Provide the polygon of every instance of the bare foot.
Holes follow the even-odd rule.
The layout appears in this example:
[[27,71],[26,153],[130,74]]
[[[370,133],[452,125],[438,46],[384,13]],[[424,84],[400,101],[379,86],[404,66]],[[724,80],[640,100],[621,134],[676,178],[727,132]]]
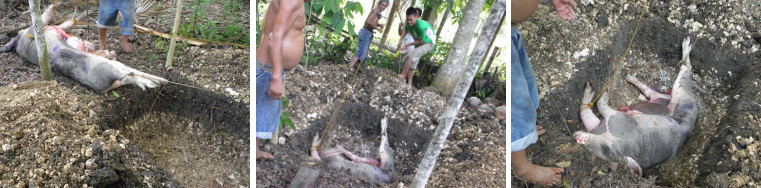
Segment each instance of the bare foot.
[[132,48],[129,42],[128,37],[127,35],[122,35],[120,39],[120,44],[122,49],[127,52],[131,52],[132,50]]
[[267,152],[261,151],[257,151],[256,154],[256,159],[264,158],[265,159],[271,159],[275,157],[271,154]]
[[561,174],[563,171],[563,169],[557,168],[552,168],[535,165],[531,164],[531,167],[522,172],[516,171],[516,178],[526,181],[540,184],[545,186],[549,186],[561,182]]

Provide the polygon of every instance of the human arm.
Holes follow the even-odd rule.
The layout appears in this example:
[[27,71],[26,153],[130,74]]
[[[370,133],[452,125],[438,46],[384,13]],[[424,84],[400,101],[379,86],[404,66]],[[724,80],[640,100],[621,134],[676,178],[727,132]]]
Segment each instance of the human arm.
[[407,44],[406,44],[402,47],[403,49],[409,47],[407,46],[411,46],[421,44],[423,43],[423,40],[421,39],[419,40],[417,40],[411,43]]
[[405,36],[403,35],[402,35],[404,30],[404,22],[400,22],[399,25],[398,30],[398,34],[401,36]]
[[301,5],[297,2],[301,0],[281,0],[279,5],[272,32],[269,35],[269,52],[272,64],[272,78],[268,94],[275,99],[280,99],[283,92],[283,84],[282,73],[283,69],[282,64],[282,48],[284,39],[299,15],[296,13]]
[[[403,49],[401,48],[404,40],[404,37],[403,37],[401,38],[400,39],[398,43],[397,50],[397,51],[401,51]],[[401,36],[406,36],[406,35],[408,31],[404,30],[403,30],[401,34]]]
[[377,14],[379,10],[376,8],[371,11],[370,14],[366,20],[364,24],[365,27],[369,27],[371,29],[377,29],[380,24],[378,24],[379,19],[377,15]]
[[528,20],[537,8],[538,6],[539,0],[511,0],[511,23],[517,23],[522,22]]

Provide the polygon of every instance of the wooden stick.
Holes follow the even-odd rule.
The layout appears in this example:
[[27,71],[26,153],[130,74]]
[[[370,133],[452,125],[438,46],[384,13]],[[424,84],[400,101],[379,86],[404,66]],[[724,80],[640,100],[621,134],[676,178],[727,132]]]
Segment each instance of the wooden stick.
[[177,36],[177,32],[179,27],[179,21],[180,23],[182,4],[183,0],[178,0],[176,12],[172,31],[172,35],[169,50],[167,56],[166,65],[165,65],[167,69],[170,69],[172,65],[173,58],[176,45]]

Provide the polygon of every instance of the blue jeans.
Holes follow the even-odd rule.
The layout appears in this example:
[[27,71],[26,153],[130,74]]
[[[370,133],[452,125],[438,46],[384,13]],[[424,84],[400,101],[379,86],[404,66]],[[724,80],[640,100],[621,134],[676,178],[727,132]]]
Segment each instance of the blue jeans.
[[360,62],[365,62],[367,58],[370,44],[371,44],[373,37],[373,32],[368,29],[363,27],[359,32],[358,37],[359,42],[358,40],[357,50],[354,56],[358,58]]
[[539,104],[538,99],[538,90],[535,75],[526,53],[525,47],[519,29],[516,29],[511,32],[511,122],[511,152],[516,152],[524,149],[537,141],[538,135],[535,127],[537,115],[536,112]]
[[98,28],[107,28],[103,26],[111,27],[116,25],[117,12],[122,12],[123,19],[120,24],[121,32],[122,35],[130,35],[134,34],[133,29],[134,20],[134,16],[136,9],[135,4],[135,0],[101,0],[98,11],[98,17],[97,24]]
[[271,71],[271,66],[267,65],[264,65],[257,61],[256,76],[256,128],[256,137],[259,139],[270,139],[279,124],[279,119],[282,108],[282,104],[280,99],[274,99],[268,94],[272,77],[272,72],[263,69],[258,66],[262,66]]

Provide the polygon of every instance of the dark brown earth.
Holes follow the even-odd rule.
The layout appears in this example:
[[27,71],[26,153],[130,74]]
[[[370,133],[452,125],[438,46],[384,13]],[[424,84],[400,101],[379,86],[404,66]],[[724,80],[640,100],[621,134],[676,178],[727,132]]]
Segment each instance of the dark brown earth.
[[[276,158],[272,160],[258,160],[256,166],[256,187],[287,187],[301,166],[320,170],[323,174],[317,180],[318,187],[394,187],[410,184],[416,172],[422,153],[439,121],[437,120],[445,106],[445,99],[435,93],[407,87],[390,70],[362,67],[353,86],[348,86],[353,76],[346,64],[324,64],[311,67],[307,70],[288,73],[286,80],[286,97],[290,104],[284,111],[295,124],[296,129],[285,128],[281,136],[284,143],[278,144],[267,143],[260,149],[273,152]],[[505,154],[506,149],[505,142],[506,134],[504,121],[497,120],[493,114],[478,112],[474,107],[464,104],[449,136],[430,179],[427,185],[435,187],[451,187],[472,186],[489,187],[505,185]],[[349,174],[345,171],[329,168],[322,163],[309,158],[309,148],[315,133],[322,133],[333,112],[348,90],[352,90],[327,132],[321,148],[331,148],[339,144],[358,155],[370,157],[376,156],[380,137],[380,121],[384,116],[389,118],[388,125],[389,142],[395,156],[396,177],[391,184],[373,185]]]
[[[83,185],[102,187],[197,187],[221,186],[230,187],[250,186],[249,146],[249,49],[239,49],[218,45],[210,45],[199,47],[185,46],[176,57],[175,65],[171,71],[163,67],[166,52],[155,48],[156,36],[135,34],[131,40],[135,53],[128,53],[118,50],[118,34],[109,31],[109,49],[117,50],[117,60],[131,67],[187,86],[172,83],[144,91],[136,87],[127,86],[116,89],[115,93],[99,94],[66,77],[55,75],[55,82],[39,82],[39,68],[30,64],[14,53],[0,53],[0,100],[11,101],[2,103],[0,129],[7,130],[0,134],[1,145],[7,145],[8,150],[2,150],[0,183],[3,187],[19,185],[50,187],[79,187]],[[20,27],[28,22],[28,15],[19,10],[2,7],[6,16],[0,19],[0,26]],[[95,28],[78,28],[71,32],[98,45]],[[154,29],[168,33],[170,24],[153,24]],[[173,15],[169,9],[158,9],[164,11],[147,15]],[[87,18],[94,23],[96,15],[92,14]],[[211,13],[209,18],[216,18],[218,13]],[[3,33],[12,37],[16,32]],[[138,17],[142,22],[149,18]],[[221,11],[218,7],[211,10]],[[25,96],[34,93],[30,98]]]
[[[548,130],[537,143],[528,148],[528,157],[533,163],[546,166],[566,166],[562,184],[555,186],[586,187],[649,187],[653,186],[682,187],[754,187],[761,184],[761,167],[757,153],[761,136],[761,70],[758,63],[761,32],[759,22],[751,21],[761,18],[761,5],[755,1],[683,1],[671,2],[647,1],[639,30],[623,66],[609,88],[611,106],[618,107],[634,103],[639,92],[622,79],[627,74],[634,75],[644,82],[662,90],[669,89],[675,79],[681,54],[681,41],[688,36],[696,43],[691,53],[693,87],[699,101],[700,113],[697,123],[686,144],[674,158],[644,171],[644,177],[638,177],[623,165],[592,158],[587,150],[577,145],[572,139],[573,132],[584,129],[578,114],[584,83],[591,82],[595,93],[599,93],[612,78],[637,24],[637,17],[642,9],[642,1],[624,1],[598,2],[588,5],[579,4],[577,20],[562,22],[547,1],[542,1],[538,10],[529,21],[519,24],[525,40],[526,48],[537,76],[540,94],[539,124]],[[532,184],[513,178],[511,185],[515,187],[528,187]],[[582,53],[587,48],[588,56]]]

